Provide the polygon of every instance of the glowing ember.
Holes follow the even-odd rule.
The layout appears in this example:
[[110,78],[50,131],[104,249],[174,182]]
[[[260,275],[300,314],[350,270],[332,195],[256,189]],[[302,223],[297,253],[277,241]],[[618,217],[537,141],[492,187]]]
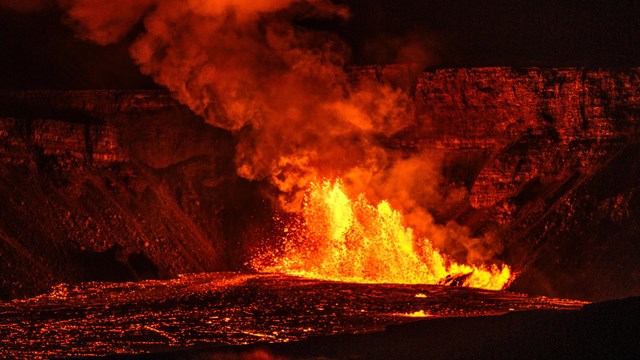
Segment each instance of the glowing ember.
[[385,200],[374,206],[361,193],[354,202],[346,193],[342,182],[338,180],[312,184],[305,197],[301,217],[284,228],[284,242],[282,252],[263,255],[253,260],[252,264],[258,271],[277,272],[318,279],[363,283],[434,284],[455,283],[464,286],[497,290],[502,289],[512,280],[509,266],[486,265],[476,266],[460,264],[448,258],[432,245],[428,239],[416,239],[411,228],[405,227],[402,215],[391,208]]
[[400,314],[401,316],[410,317],[431,317],[432,315],[427,312],[424,311],[424,310],[420,310],[415,312],[410,313],[406,313]]

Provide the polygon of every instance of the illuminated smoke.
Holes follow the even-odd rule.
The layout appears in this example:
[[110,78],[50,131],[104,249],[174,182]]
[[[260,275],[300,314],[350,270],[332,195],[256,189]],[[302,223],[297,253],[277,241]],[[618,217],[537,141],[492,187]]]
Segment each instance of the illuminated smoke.
[[[266,180],[279,190],[273,197],[284,211],[300,212],[304,191],[311,182],[343,177],[345,186],[354,194],[363,193],[374,203],[387,198],[393,207],[406,213],[406,222],[421,236],[433,237],[435,246],[463,253],[471,261],[491,259],[496,250],[493,245],[471,237],[463,227],[436,225],[428,209],[465,198],[465,191],[457,189],[444,194],[439,188],[441,177],[438,162],[427,153],[409,154],[383,146],[384,142],[410,127],[413,120],[413,105],[410,96],[400,89],[369,79],[352,81],[344,69],[349,56],[349,48],[336,35],[302,26],[306,21],[348,19],[348,9],[323,0],[294,1],[212,0],[59,0],[59,4],[66,12],[65,22],[82,38],[105,44],[116,42],[142,21],[144,28],[130,48],[131,55],[143,72],[171,91],[175,97],[212,125],[232,131],[238,139],[235,162],[238,175],[251,180]],[[415,53],[423,62],[430,57],[409,41],[404,54],[398,54],[403,60]]]
[[348,17],[348,10],[323,1],[295,2],[288,0],[265,2],[243,1],[165,1],[111,2],[92,0],[60,0],[67,12],[68,22],[75,28],[79,36],[103,44],[117,41],[144,15],[145,30],[131,47],[131,54],[144,72],[172,91],[178,99],[211,124],[236,132],[239,139],[236,161],[238,174],[249,179],[267,179],[282,191],[282,204],[293,210],[300,204],[291,200],[317,176],[340,176],[352,170],[364,167],[377,171],[388,165],[386,151],[374,141],[376,136],[388,137],[409,125],[411,101],[405,93],[373,81],[351,83],[344,70],[349,48],[333,34],[307,30],[292,23],[311,18]]

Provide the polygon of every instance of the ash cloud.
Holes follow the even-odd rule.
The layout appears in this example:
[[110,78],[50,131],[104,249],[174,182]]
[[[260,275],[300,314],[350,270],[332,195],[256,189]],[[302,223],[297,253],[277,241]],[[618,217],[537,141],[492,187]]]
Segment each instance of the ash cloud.
[[[172,91],[175,97],[212,125],[232,131],[238,139],[235,162],[238,175],[251,180],[266,180],[279,189],[274,198],[284,211],[299,211],[304,191],[311,181],[340,177],[354,194],[362,192],[373,201],[389,199],[393,206],[405,212],[409,226],[413,226],[419,235],[436,237],[435,243],[445,250],[467,249],[470,260],[484,259],[493,252],[472,250],[479,241],[471,237],[460,227],[435,224],[428,208],[452,201],[451,194],[442,194],[438,185],[441,178],[438,160],[425,153],[408,155],[385,147],[378,139],[388,139],[411,126],[413,121],[413,103],[409,95],[400,89],[372,80],[352,81],[344,69],[349,57],[349,48],[336,34],[298,25],[311,20],[347,20],[349,9],[324,0],[259,2],[248,0],[136,0],[59,0],[59,6],[65,10],[65,23],[75,30],[78,37],[104,45],[117,42],[141,22],[144,28],[130,48],[130,53],[142,72]],[[434,61],[417,38],[400,43],[399,60],[413,59],[423,63]]]

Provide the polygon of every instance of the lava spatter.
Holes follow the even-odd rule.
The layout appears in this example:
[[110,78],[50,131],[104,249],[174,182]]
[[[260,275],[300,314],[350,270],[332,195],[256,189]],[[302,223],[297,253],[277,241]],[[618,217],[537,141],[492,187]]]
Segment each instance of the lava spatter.
[[426,238],[417,238],[411,228],[405,226],[402,214],[392,208],[386,200],[375,205],[369,202],[362,193],[353,200],[348,195],[341,180],[327,181],[313,183],[306,193],[301,214],[284,228],[282,252],[266,252],[255,257],[252,264],[258,271],[278,272],[318,279],[362,283],[437,284],[451,284],[495,290],[503,289],[512,279],[511,269],[506,265],[481,265],[477,266],[457,263],[445,255]]

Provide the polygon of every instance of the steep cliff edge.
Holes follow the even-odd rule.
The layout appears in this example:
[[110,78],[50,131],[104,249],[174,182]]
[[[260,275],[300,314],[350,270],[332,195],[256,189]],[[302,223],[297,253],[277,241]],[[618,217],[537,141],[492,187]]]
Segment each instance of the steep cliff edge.
[[[148,277],[168,277],[187,272],[237,269],[271,217],[266,199],[259,194],[263,185],[238,179],[233,168],[234,141],[230,133],[209,126],[162,91],[100,91],[0,91],[0,251],[4,260],[0,266],[0,294],[3,298],[36,294],[57,283],[92,280],[133,280]],[[492,233],[505,250],[499,255],[521,273],[511,289],[530,293],[597,300],[640,294],[640,205],[639,190],[640,70],[534,69],[487,68],[441,70],[422,74],[415,85],[408,73],[392,68],[372,67],[353,70],[354,77],[365,76],[393,82],[415,93],[415,124],[395,146],[441,153],[445,181],[466,188],[467,196],[453,209],[436,215],[438,221],[456,220],[477,235]]]

